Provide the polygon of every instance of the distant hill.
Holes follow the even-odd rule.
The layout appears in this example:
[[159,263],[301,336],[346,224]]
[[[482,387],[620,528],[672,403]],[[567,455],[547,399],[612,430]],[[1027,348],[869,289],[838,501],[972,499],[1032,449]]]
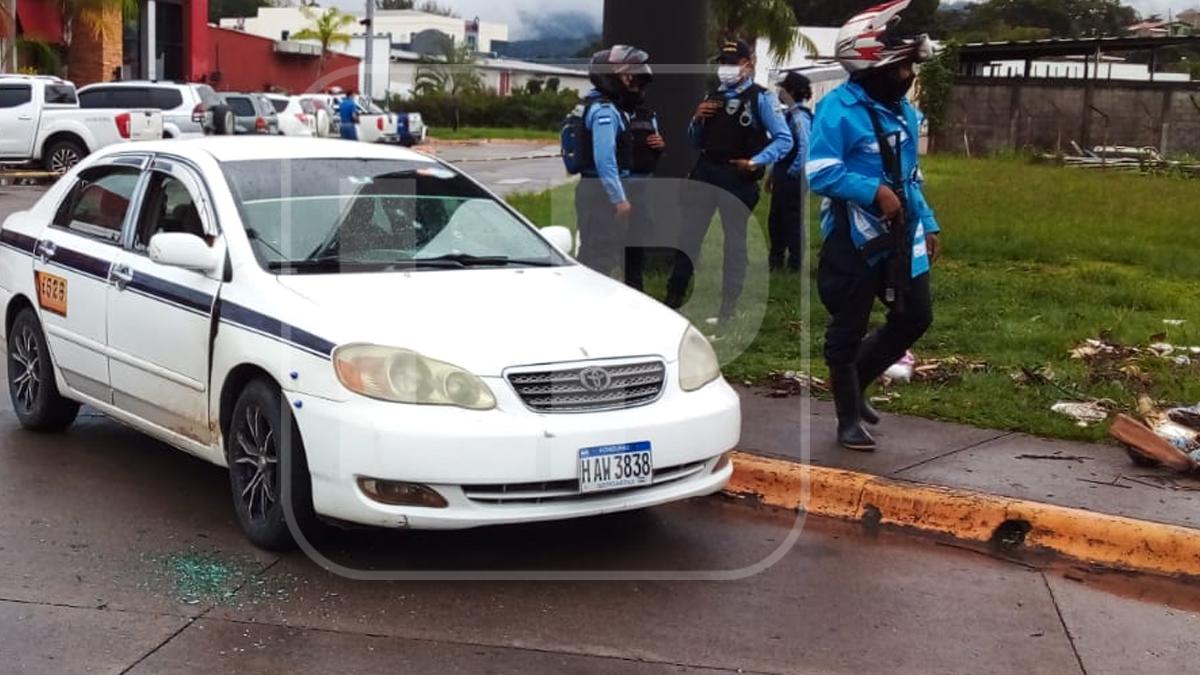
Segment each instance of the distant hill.
[[578,55],[600,41],[602,37],[598,34],[593,36],[581,37],[553,37],[503,42],[493,41],[492,46],[493,50],[501,56],[517,59],[545,59],[570,58]]

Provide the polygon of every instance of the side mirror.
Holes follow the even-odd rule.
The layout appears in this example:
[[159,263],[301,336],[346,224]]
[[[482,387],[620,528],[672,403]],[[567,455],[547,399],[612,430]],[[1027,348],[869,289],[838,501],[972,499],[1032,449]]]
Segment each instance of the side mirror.
[[148,249],[149,258],[157,263],[207,273],[218,271],[223,261],[217,250],[210,246],[199,236],[187,233],[158,233],[151,238]]
[[562,226],[548,226],[540,230],[543,236],[557,249],[565,255],[573,257],[575,252],[575,239],[574,235],[569,228]]

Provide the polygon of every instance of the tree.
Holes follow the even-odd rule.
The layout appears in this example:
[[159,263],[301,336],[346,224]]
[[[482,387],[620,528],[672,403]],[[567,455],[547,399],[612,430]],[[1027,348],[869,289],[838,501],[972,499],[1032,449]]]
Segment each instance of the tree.
[[460,109],[463,96],[482,92],[484,88],[482,76],[475,68],[476,60],[475,54],[466,46],[456,46],[452,43],[443,46],[441,55],[423,56],[415,74],[414,85],[414,93],[419,96],[446,95],[451,98],[454,111],[454,130],[460,128]]
[[0,0],[0,72],[11,72],[17,69],[15,61],[11,63],[16,49],[15,0]]
[[356,17],[342,12],[336,8],[329,8],[319,14],[313,8],[306,6],[301,8],[301,12],[305,18],[311,22],[310,26],[294,33],[291,37],[296,40],[312,40],[319,43],[321,51],[318,67],[318,76],[324,72],[329,50],[334,45],[349,45],[352,36],[344,30],[357,23]]
[[375,0],[376,8],[380,10],[410,10],[414,8],[414,0]]
[[415,8],[421,12],[448,17],[458,18],[460,16],[457,12],[447,5],[443,5],[437,0],[425,0]]
[[785,59],[793,53],[797,39],[805,50],[811,54],[816,54],[816,46],[811,40],[795,31],[797,23],[795,14],[790,0],[711,0],[715,28],[719,31],[721,40],[742,39],[752,44],[760,37],[766,38],[770,44],[772,54],[779,59]]
[[962,8],[965,15],[959,32],[982,32],[989,35],[1030,28],[1042,29],[1051,37],[1117,36],[1123,34],[1126,27],[1137,22],[1139,17],[1135,9],[1121,4],[1120,0],[989,0]]

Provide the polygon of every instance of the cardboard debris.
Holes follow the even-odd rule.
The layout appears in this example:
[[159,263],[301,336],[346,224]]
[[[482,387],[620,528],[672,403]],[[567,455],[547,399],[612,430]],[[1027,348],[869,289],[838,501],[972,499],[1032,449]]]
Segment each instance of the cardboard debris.
[[1110,435],[1124,444],[1137,463],[1161,466],[1183,473],[1193,473],[1200,469],[1200,464],[1193,458],[1161,437],[1150,427],[1126,415],[1122,414],[1117,416],[1110,430]]

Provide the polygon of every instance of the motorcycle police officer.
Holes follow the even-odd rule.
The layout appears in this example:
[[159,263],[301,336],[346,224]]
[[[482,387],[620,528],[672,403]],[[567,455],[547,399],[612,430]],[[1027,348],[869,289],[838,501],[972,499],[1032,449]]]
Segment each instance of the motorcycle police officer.
[[[632,174],[635,156],[647,152],[659,152],[666,146],[659,133],[637,134],[632,132],[633,113],[643,104],[645,87],[654,80],[647,53],[632,47],[617,45],[593,55],[590,78],[595,88],[584,97],[582,115],[587,137],[582,142],[590,145],[590,160],[576,191],[577,223],[581,241],[578,260],[585,265],[606,275],[623,264],[634,210],[624,183]],[[640,284],[641,269],[640,257],[635,255],[633,272],[635,281]],[[636,141],[646,145],[635,152]]]
[[[904,97],[915,79],[914,65],[933,56],[927,36],[904,40],[896,35],[896,22],[911,0],[894,0],[853,17],[840,31],[836,56],[852,77],[817,105],[806,172],[813,191],[823,196],[821,230],[823,241],[817,277],[819,296],[831,315],[824,351],[837,410],[839,443],[848,450],[873,451],[877,445],[862,423],[878,424],[880,418],[864,392],[922,336],[933,322],[929,270],[940,254],[939,225],[923,193],[923,179],[918,163],[919,114]],[[889,309],[885,325],[864,339],[876,297],[882,299]]]
[[743,288],[747,264],[747,230],[749,217],[759,200],[759,182],[768,167],[781,159],[792,149],[793,139],[776,96],[754,82],[754,54],[744,41],[725,42],[717,59],[720,86],[699,105],[689,128],[689,137],[702,155],[689,178],[721,189],[693,193],[683,206],[684,219],[679,248],[668,286],[666,304],[673,308],[681,307],[694,274],[695,265],[714,213],[719,210],[724,234],[724,250],[722,304],[716,321],[723,323],[732,319]]
[[769,222],[770,246],[769,264],[773,272],[786,269],[795,272],[800,272],[806,255],[805,239],[807,218],[807,182],[804,171],[807,158],[813,112],[805,105],[812,97],[811,82],[802,73],[792,71],[780,83],[780,98],[788,108],[788,118],[794,137],[793,150],[773,167],[768,182],[768,189],[772,194]]

